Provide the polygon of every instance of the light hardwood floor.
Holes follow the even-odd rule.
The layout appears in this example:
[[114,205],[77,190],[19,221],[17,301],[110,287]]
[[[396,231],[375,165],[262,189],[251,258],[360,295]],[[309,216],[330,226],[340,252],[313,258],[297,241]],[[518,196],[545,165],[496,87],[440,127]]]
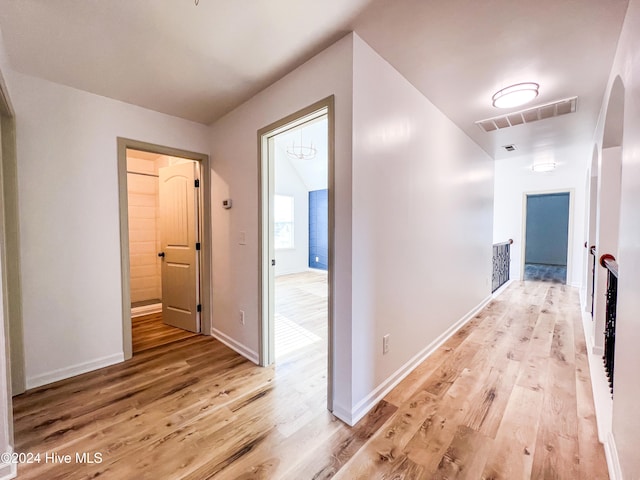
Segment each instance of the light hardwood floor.
[[322,364],[323,353],[308,346],[293,352],[274,368],[258,368],[208,336],[195,336],[142,352],[130,361],[27,392],[14,399],[16,448],[17,452],[102,453],[102,463],[42,463],[19,466],[19,478],[193,479],[444,479],[594,479],[607,478],[603,449],[597,439],[584,340],[576,291],[563,285],[538,282],[513,284],[407,377],[354,428],[347,427],[324,410],[327,371]]
[[134,356],[144,351],[191,337],[198,334],[167,325],[162,322],[162,313],[151,313],[148,315],[142,315],[131,319],[131,337]]
[[196,335],[196,334],[185,330],[168,325],[163,323],[161,313],[155,313],[132,318],[132,350],[134,355],[149,349],[164,345]]
[[328,301],[327,272],[316,270],[307,272],[276,277],[275,302],[275,343],[277,366],[284,361],[298,350],[312,351],[320,358],[321,368],[327,369],[327,344],[328,330],[327,309]]

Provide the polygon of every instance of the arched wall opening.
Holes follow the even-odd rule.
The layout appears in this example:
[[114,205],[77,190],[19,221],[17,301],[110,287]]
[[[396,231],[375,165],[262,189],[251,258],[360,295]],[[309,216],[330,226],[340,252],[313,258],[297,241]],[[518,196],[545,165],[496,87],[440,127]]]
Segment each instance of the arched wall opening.
[[[624,109],[625,87],[619,75],[614,81],[607,106],[604,128],[602,152],[598,161],[596,228],[595,237],[596,253],[597,259],[604,254],[618,255],[618,245],[620,214],[623,133],[624,127]],[[605,299],[607,277],[606,270],[597,264],[595,278],[594,301],[594,328],[593,335],[594,353],[601,354],[604,344],[605,312]]]

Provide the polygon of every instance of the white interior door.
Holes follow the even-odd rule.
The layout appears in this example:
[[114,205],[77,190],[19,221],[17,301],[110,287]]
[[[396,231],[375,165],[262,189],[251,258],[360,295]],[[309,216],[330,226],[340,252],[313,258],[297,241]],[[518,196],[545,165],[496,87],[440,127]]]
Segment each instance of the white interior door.
[[196,177],[196,162],[188,162],[159,169],[160,225],[161,250],[159,254],[162,258],[162,313],[163,323],[194,332],[200,332],[200,326],[198,310],[199,293],[198,282],[198,251],[195,244],[199,242],[198,231],[198,198],[195,185]]

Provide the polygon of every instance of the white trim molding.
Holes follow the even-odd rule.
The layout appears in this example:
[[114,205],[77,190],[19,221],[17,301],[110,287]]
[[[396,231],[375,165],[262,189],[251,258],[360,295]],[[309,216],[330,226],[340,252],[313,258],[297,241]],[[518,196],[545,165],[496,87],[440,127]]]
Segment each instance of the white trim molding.
[[124,355],[121,351],[120,353],[99,358],[67,367],[55,370],[31,377],[27,377],[26,382],[27,389],[31,389],[88,372],[119,363],[124,361]]
[[590,312],[585,312],[585,305],[581,303],[583,330],[587,347],[590,378],[595,409],[596,421],[599,441],[603,444],[610,480],[622,480],[623,478],[612,429],[613,402],[611,396],[607,378],[602,361],[602,349],[594,346],[594,340],[591,326],[592,320]]
[[155,304],[147,305],[136,307],[131,308],[131,317],[133,318],[145,315],[157,313],[162,313],[162,303],[157,303]]
[[418,353],[384,381],[368,395],[354,406],[350,413],[335,405],[334,406],[333,414],[341,420],[351,426],[355,425],[362,418],[397,385],[433,353],[445,342],[467,323],[493,299],[493,295],[489,295],[478,305],[451,326],[431,343]]
[[356,425],[354,424],[358,422],[353,422],[352,414],[350,410],[334,402],[332,414],[339,419],[350,426]]
[[212,328],[211,333],[212,336],[225,345],[238,353],[252,362],[258,365],[259,363],[259,358],[258,353],[233,339],[216,328]]
[[605,455],[607,460],[608,470],[609,476],[611,480],[623,480],[622,471],[613,434],[614,433],[610,431],[604,444]]
[[[0,462],[0,480],[9,480],[17,477],[17,464],[12,462]],[[7,453],[12,454],[14,450],[10,445],[6,451],[1,453]]]
[[506,290],[514,281],[511,277],[510,279],[501,286],[494,292],[492,293],[491,298],[495,299],[496,298]]

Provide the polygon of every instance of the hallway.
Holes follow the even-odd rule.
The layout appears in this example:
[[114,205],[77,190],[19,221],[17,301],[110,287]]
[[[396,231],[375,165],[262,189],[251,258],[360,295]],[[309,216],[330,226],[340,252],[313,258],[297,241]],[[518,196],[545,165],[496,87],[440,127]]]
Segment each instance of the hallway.
[[196,336],[143,352],[130,361],[30,391],[14,399],[15,429],[17,452],[102,453],[100,464],[35,464],[19,466],[19,478],[77,479],[100,475],[110,479],[148,478],[291,479],[332,478],[349,479],[415,478],[518,479],[523,478],[608,479],[603,449],[597,437],[577,292],[570,287],[540,282],[514,283],[423,363],[354,428],[349,428],[323,410],[323,383],[317,360],[301,353],[299,364],[278,370],[256,367],[210,337]]
[[395,474],[405,474],[403,478],[448,479],[456,478],[475,479],[607,479],[608,475],[603,446],[598,442],[593,401],[577,289],[546,282],[515,282],[385,397],[385,401],[399,409],[395,414],[335,477],[342,479],[394,478]]

